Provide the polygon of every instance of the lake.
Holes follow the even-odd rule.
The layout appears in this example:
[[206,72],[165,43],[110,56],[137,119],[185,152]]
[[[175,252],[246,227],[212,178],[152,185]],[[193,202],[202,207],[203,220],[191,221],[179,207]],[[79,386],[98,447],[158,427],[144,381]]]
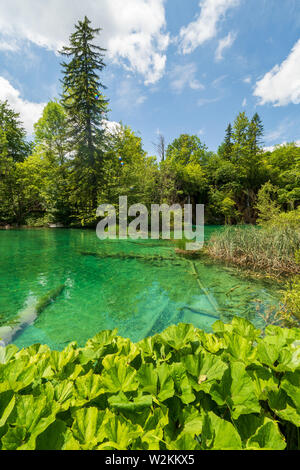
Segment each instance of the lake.
[[[251,321],[258,327],[263,327],[264,323],[261,316],[271,307],[279,304],[279,286],[268,281],[254,280],[241,275],[237,269],[217,264],[207,259],[191,261],[175,255],[174,243],[167,241],[118,240],[100,241],[93,230],[38,229],[0,231],[0,322],[13,322],[18,315],[31,311],[42,305],[41,310],[34,323],[19,331],[12,342],[21,348],[37,343],[46,344],[55,349],[62,350],[70,341],[76,341],[81,346],[101,330],[117,328],[120,335],[136,341],[164,330],[167,326],[181,322],[190,323],[210,333],[213,323],[219,319],[227,323],[235,314]],[[218,228],[206,226],[206,239]],[[57,293],[51,302],[42,302],[53,291]]]

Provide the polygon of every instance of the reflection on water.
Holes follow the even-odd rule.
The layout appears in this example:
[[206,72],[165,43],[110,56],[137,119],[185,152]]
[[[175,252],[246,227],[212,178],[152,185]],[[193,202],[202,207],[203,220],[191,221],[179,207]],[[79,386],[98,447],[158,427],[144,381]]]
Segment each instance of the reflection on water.
[[[45,343],[54,348],[61,349],[70,341],[77,341],[79,345],[84,345],[87,339],[104,329],[118,328],[119,334],[136,341],[161,331],[171,324],[185,321],[209,332],[215,320],[229,321],[236,314],[253,321],[258,327],[263,325],[261,316],[270,306],[278,303],[278,288],[268,283],[241,278],[235,269],[217,265],[207,260],[190,261],[176,256],[172,243],[159,241],[99,241],[94,231],[72,230],[0,231],[0,314],[3,320],[11,321],[26,307],[28,298],[41,299],[64,284],[64,290],[42,309],[33,325],[23,329],[14,341],[18,346],[23,347],[39,342]],[[208,227],[206,231],[206,237],[214,229]]]

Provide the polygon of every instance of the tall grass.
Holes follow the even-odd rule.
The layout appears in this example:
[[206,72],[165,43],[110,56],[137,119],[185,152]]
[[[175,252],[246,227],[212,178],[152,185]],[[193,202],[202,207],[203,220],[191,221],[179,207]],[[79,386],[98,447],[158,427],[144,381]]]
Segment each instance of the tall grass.
[[260,228],[251,226],[246,228],[238,227],[227,227],[222,231],[213,235],[208,243],[207,250],[212,257],[252,269],[262,271],[269,274],[282,275],[288,275],[300,273],[300,267],[295,258],[296,251],[300,249],[300,228],[296,229],[288,225],[283,225],[279,226],[268,226]]

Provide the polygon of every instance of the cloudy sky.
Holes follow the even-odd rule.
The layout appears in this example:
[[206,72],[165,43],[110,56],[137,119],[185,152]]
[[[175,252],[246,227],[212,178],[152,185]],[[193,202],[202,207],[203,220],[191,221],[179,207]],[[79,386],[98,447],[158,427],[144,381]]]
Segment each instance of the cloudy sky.
[[225,129],[240,110],[251,116],[258,111],[265,124],[265,147],[288,141],[299,141],[300,135],[300,0],[73,0],[0,0],[0,100],[7,100],[20,113],[27,131],[31,135],[33,124],[39,117],[45,103],[60,94],[61,58],[57,52],[67,41],[75,23],[86,15],[92,20],[93,26],[103,28],[98,43],[107,49],[106,58],[107,67],[101,78],[108,88],[106,94],[110,101],[110,119],[128,124],[143,137],[145,149],[154,154],[153,142],[158,132],[164,134],[168,143],[183,132],[198,135],[211,150],[216,150],[223,138]]

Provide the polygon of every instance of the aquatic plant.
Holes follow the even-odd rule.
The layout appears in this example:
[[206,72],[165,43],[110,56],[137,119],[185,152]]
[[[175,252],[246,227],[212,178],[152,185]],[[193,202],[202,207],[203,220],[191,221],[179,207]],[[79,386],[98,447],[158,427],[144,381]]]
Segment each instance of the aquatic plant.
[[252,226],[246,228],[242,227],[228,227],[221,231],[213,235],[207,245],[207,252],[214,258],[230,262],[244,267],[262,271],[266,273],[277,275],[288,275],[300,273],[300,266],[296,263],[294,253],[300,249],[300,230],[296,230],[288,224],[274,227],[274,226],[259,228]]
[[115,450],[231,450],[268,450],[299,449],[300,407],[299,395],[300,375],[300,330],[269,326],[263,334],[247,321],[235,317],[230,325],[218,321],[213,325],[214,334],[207,334],[187,324],[172,326],[160,334],[135,344],[129,340],[117,336],[117,331],[103,331],[87,342],[85,348],[78,348],[74,342],[61,352],[51,351],[48,346],[35,345],[19,351],[16,346],[0,347],[0,449],[5,450]]

